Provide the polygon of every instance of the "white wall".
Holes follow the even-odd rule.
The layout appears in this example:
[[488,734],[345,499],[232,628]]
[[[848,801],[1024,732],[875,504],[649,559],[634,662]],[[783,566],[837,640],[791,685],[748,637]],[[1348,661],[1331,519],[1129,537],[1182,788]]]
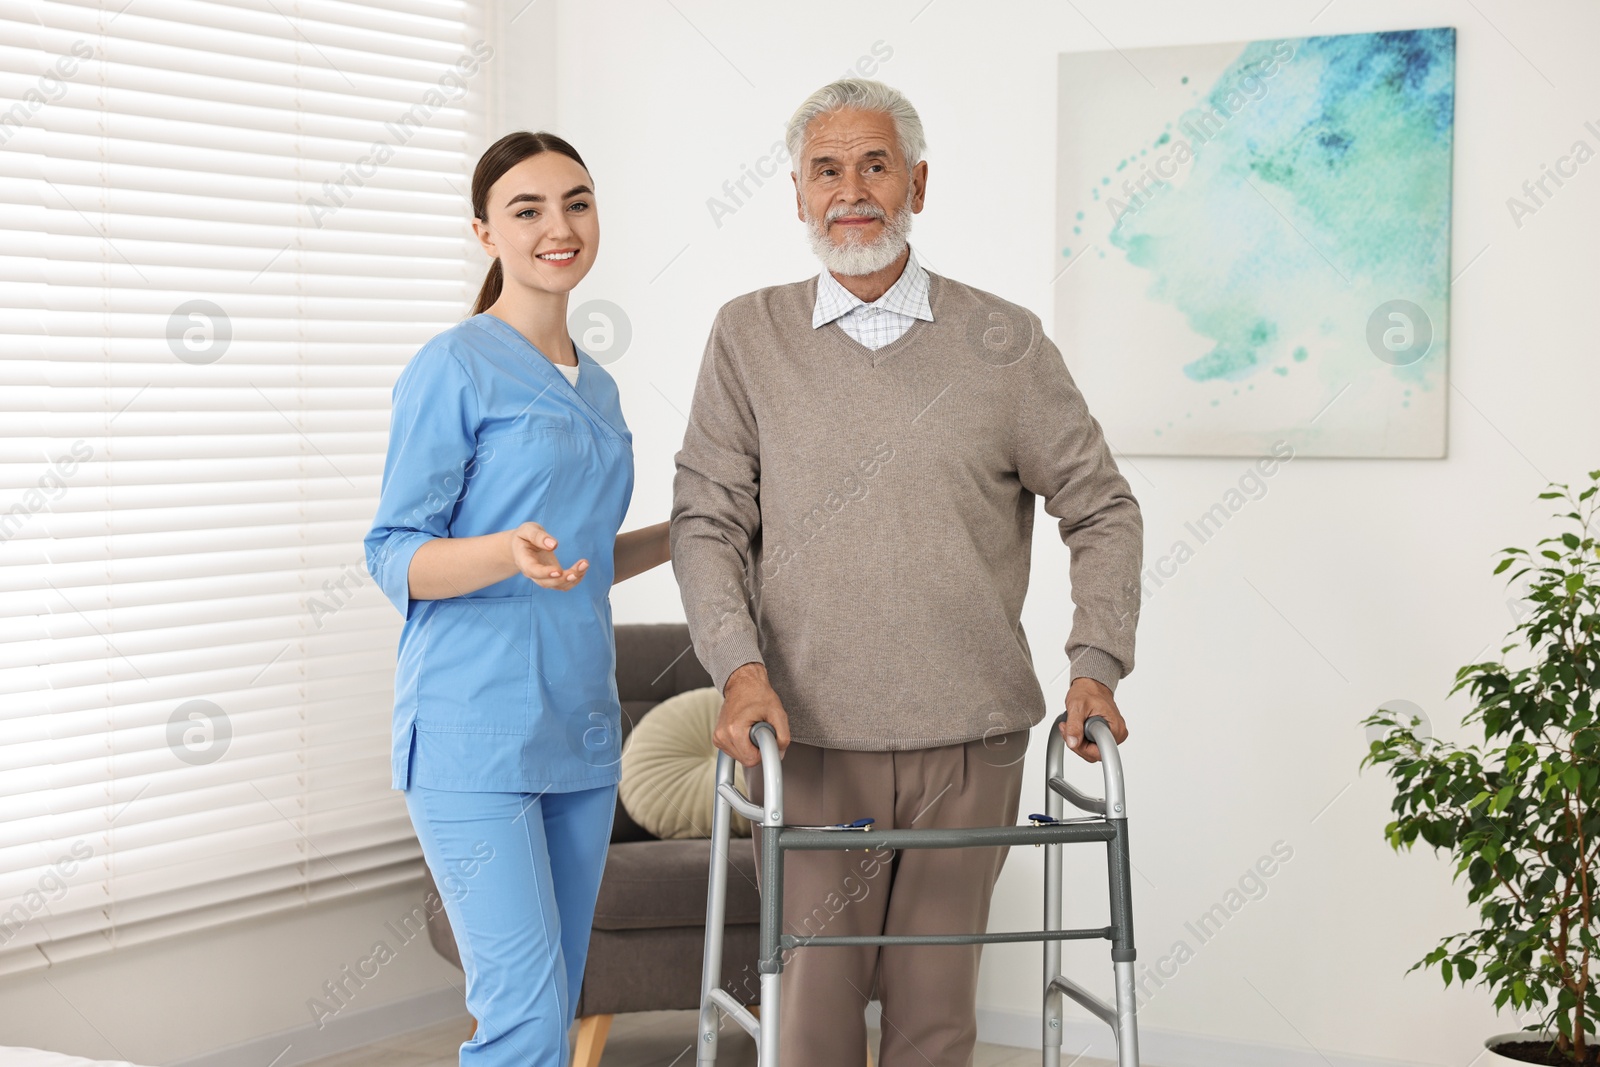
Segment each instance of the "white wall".
[[[1056,55],[1062,52],[1454,25],[1458,30],[1454,237],[1455,286],[1449,459],[1438,461],[1295,460],[1144,606],[1136,670],[1117,691],[1132,731],[1127,747],[1140,960],[1152,966],[1182,938],[1195,952],[1148,1001],[1143,1018],[1158,1064],[1244,1061],[1199,1037],[1272,1044],[1272,1063],[1371,1057],[1451,1066],[1473,1060],[1485,1036],[1521,1025],[1494,1013],[1484,990],[1444,989],[1436,970],[1403,975],[1439,938],[1473,920],[1447,863],[1428,851],[1396,856],[1382,838],[1393,790],[1379,771],[1356,772],[1366,744],[1358,719],[1393,697],[1421,704],[1441,737],[1459,737],[1463,697],[1446,699],[1457,666],[1492,656],[1512,622],[1492,553],[1550,533],[1544,478],[1573,482],[1600,463],[1600,365],[1590,329],[1600,228],[1600,162],[1591,163],[1519,230],[1504,202],[1571,145],[1600,114],[1590,46],[1600,35],[1600,10],[1589,4],[1343,0],[1107,3],[820,2],[796,6],[674,0],[674,5],[587,1],[560,4],[557,131],[575,141],[596,176],[605,242],[597,267],[575,296],[614,299],[633,318],[633,348],[613,367],[635,437],[638,480],[630,526],[668,517],[673,466],[708,325],[717,306],[740,292],[813,274],[785,167],[719,227],[706,203],[772,149],[790,112],[811,90],[887,45],[877,76],[909,93],[926,123],[931,187],[912,242],[937,269],[1025,304],[1052,323]],[[1124,466],[1144,509],[1150,562],[1246,470],[1244,459],[1138,459]],[[1025,624],[1052,707],[1062,701],[1069,612],[1066,551],[1042,512]],[[987,1035],[1025,1040],[1036,1033],[1039,949],[1029,944],[986,951],[981,998]],[[996,895],[994,928],[1036,926],[1041,902],[1039,850],[1014,850]],[[1280,840],[1294,853],[1209,944],[1185,929]],[[618,621],[681,619],[677,590],[665,568],[617,588]],[[1103,861],[1085,850],[1071,879],[1076,923],[1104,916]],[[1069,946],[1070,973],[1109,994],[1107,950],[1101,944]],[[1096,771],[1078,766],[1073,779],[1097,790]],[[1041,791],[1030,783],[1023,810],[1036,810]],[[1042,759],[1029,758],[1029,783],[1041,781]]]

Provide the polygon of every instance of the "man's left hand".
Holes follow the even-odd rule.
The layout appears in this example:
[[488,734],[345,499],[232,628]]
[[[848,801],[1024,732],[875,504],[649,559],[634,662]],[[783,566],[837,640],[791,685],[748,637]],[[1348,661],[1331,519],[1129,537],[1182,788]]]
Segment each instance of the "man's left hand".
[[1114,739],[1119,746],[1126,740],[1129,731],[1114,701],[1112,691],[1103,684],[1083,675],[1072,681],[1066,696],[1067,719],[1060,726],[1066,746],[1089,763],[1100,762],[1099,746],[1084,735],[1084,724],[1090,716],[1098,715],[1103,717],[1109,725]]

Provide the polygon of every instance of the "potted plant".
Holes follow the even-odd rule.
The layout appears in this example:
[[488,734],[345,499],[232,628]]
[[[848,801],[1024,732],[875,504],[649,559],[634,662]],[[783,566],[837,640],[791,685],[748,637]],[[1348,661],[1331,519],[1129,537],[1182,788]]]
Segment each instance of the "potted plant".
[[[1576,495],[1562,482],[1539,498],[1561,500],[1565,530],[1539,541],[1535,552],[1513,547],[1502,550],[1495,574],[1517,567],[1508,582],[1528,574],[1527,613],[1508,635],[1516,638],[1501,648],[1501,661],[1470,664],[1458,670],[1451,695],[1466,686],[1475,701],[1462,723],[1482,722],[1487,748],[1454,746],[1417,733],[1418,720],[1382,709],[1361,721],[1384,730],[1360,765],[1383,764],[1398,789],[1385,837],[1396,851],[1411,848],[1418,838],[1457,859],[1453,881],[1465,873],[1480,922],[1477,930],[1449,935],[1408,970],[1437,965],[1446,983],[1473,979],[1494,989],[1496,1011],[1509,1004],[1519,1013],[1538,1012],[1540,1022],[1487,1040],[1489,1062],[1576,1065],[1600,1064],[1595,1030],[1600,1014],[1600,730],[1600,549],[1595,536],[1600,469]],[[1513,668],[1504,661],[1515,648],[1527,663]]]

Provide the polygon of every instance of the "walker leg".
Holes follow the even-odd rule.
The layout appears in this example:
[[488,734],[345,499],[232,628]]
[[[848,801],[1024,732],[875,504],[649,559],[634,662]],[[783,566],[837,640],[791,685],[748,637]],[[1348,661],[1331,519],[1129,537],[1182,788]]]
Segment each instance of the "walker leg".
[[762,973],[760,982],[762,1010],[760,1022],[757,1067],[779,1067],[780,1005],[780,988],[781,972]]
[[[1061,974],[1062,942],[1053,940],[1044,942],[1044,991],[1042,1043],[1044,1067],[1060,1067],[1062,1042],[1064,1035],[1064,996],[1054,979]],[[1063,927],[1063,845],[1045,845],[1045,881],[1044,930],[1057,930]],[[1063,817],[1066,801],[1048,785],[1051,778],[1061,776],[1063,759],[1060,744],[1050,744],[1047,749],[1045,813],[1054,818]],[[1052,739],[1059,742],[1059,732],[1052,729]]]
[[[710,999],[711,992],[721,987],[720,971],[723,949],[728,851],[731,834],[730,806],[727,800],[717,794],[714,807],[707,906],[697,1047],[696,1067],[714,1067],[717,1055],[718,1035],[721,1023],[720,1011]],[[733,783],[734,768],[732,757],[719,752],[717,763],[717,783]]]
[[1136,1022],[1137,996],[1133,961],[1114,963],[1116,988],[1118,1067],[1139,1067],[1138,1041]]
[[[1058,940],[1044,942],[1044,953],[1043,1060],[1044,1067],[1060,1067],[1064,1019],[1064,997],[1053,981],[1061,972],[1062,943]],[[1044,930],[1061,930],[1062,903],[1061,877],[1062,871],[1059,845],[1046,845],[1045,869],[1046,884],[1045,921]]]
[[1123,817],[1108,820],[1119,830],[1117,838],[1107,843],[1112,919],[1119,932],[1112,945],[1116,1000],[1115,1030],[1118,1050],[1118,1067],[1139,1067],[1136,1017],[1137,997],[1134,968],[1135,954],[1132,919],[1131,886],[1127,819]]
[[781,974],[784,961],[780,944],[783,910],[784,856],[778,845],[781,815],[781,778],[763,773],[763,786],[766,805],[759,861],[762,869],[760,911],[760,948],[758,966],[761,973],[761,1016],[758,1037],[758,1067],[778,1067],[781,1026]]

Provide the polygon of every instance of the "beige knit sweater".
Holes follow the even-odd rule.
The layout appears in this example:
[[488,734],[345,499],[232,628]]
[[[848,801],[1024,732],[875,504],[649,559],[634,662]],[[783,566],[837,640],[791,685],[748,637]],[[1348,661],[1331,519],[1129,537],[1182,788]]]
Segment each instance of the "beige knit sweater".
[[727,302],[716,315],[698,376],[688,428],[677,458],[669,544],[695,651],[720,689],[739,665],[761,661],[788,714],[793,740],[812,745],[866,751],[923,748],[992,736],[1038,724],[1047,711],[1020,616],[1028,583],[1036,494],[1059,523],[1069,554],[1073,623],[1065,645],[1074,678],[1084,674],[1112,687],[1133,668],[1142,552],[1142,513],[1056,347],[1043,333],[1037,316],[1020,306],[936,274],[930,276],[933,321],[918,320],[900,339],[874,352],[857,343],[836,323],[811,327],[817,279],[760,289]]

